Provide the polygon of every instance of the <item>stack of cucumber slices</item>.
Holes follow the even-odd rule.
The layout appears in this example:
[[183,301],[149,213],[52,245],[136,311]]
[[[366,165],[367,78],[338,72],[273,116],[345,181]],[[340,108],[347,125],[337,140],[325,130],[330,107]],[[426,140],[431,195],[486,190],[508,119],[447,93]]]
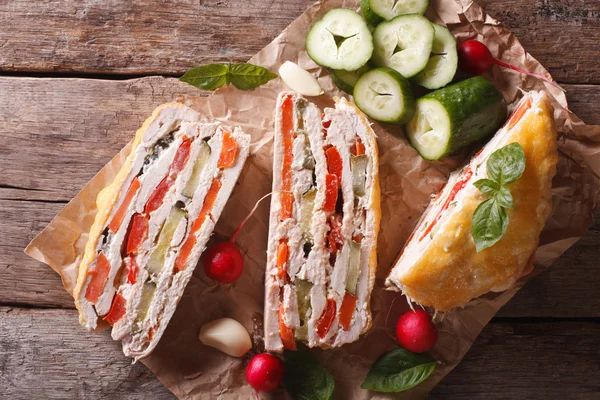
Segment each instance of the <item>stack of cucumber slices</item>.
[[[428,0],[362,0],[361,9],[363,16],[352,10],[340,8],[331,10],[312,26],[306,38],[306,48],[309,55],[316,63],[329,69],[333,82],[342,90],[353,95],[356,105],[367,115],[377,121],[398,124],[406,124],[406,131],[409,141],[424,158],[434,160],[453,153],[465,146],[494,132],[498,124],[489,124],[484,129],[479,125],[467,130],[453,119],[460,102],[469,102],[472,92],[493,93],[487,100],[494,102],[486,111],[497,110],[498,115],[489,117],[494,121],[499,120],[504,116],[505,108],[502,97],[492,84],[474,78],[446,87],[455,77],[458,61],[456,40],[446,27],[431,22],[423,16],[428,6]],[[412,83],[435,91],[415,101]],[[476,95],[478,101],[485,100]]]

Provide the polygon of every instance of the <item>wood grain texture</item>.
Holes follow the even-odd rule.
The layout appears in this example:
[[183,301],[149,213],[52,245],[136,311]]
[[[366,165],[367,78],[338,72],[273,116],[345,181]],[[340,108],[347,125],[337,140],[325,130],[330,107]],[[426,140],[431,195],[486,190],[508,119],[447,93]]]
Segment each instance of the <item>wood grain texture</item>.
[[477,3],[483,6],[489,14],[507,26],[516,36],[526,50],[541,62],[544,66],[558,82],[600,84],[600,72],[594,62],[590,62],[590,57],[597,57],[598,42],[600,38],[600,0],[477,0]]
[[529,323],[514,322],[512,323],[491,323],[485,328],[463,360],[432,392],[429,400],[455,399],[460,400],[517,399],[540,400],[556,399],[583,400],[600,398],[600,324],[596,322],[575,322]]
[[[27,257],[21,250],[87,182],[108,161],[129,141],[135,131],[158,104],[175,99],[181,94],[200,95],[204,93],[173,78],[147,77],[125,81],[75,79],[0,78],[0,116],[0,156],[3,162],[0,168],[0,261],[0,304],[42,307],[73,308],[72,300],[63,289],[59,277],[46,266]],[[499,314],[514,317],[600,317],[600,299],[595,294],[600,282],[594,250],[600,245],[600,222],[597,217],[595,227],[554,266],[550,270],[528,282],[527,286]],[[568,85],[568,94],[574,113],[584,112],[587,122],[600,124],[600,116],[591,111],[600,101],[600,90],[590,90],[591,86]]]
[[0,307],[0,395],[1,399],[103,399],[126,400],[170,399],[174,397],[154,376],[142,363],[131,364],[131,360],[122,355],[119,343],[111,340],[108,331],[101,334],[88,333],[78,325],[76,310],[31,310]]
[[[154,74],[179,75],[198,63],[233,61],[245,61],[271,41],[282,30],[312,4],[314,0],[287,0],[271,1],[247,0],[181,0],[160,2],[147,0],[133,2],[81,0],[44,1],[2,0],[0,6],[0,70],[49,73]],[[557,81],[573,83],[600,83],[600,73],[588,59],[592,55],[600,37],[600,2],[594,0],[480,0],[480,4],[492,15],[507,25],[517,36],[528,51],[548,68]]]
[[[142,364],[130,365],[130,360],[123,356],[118,343],[112,341],[107,333],[95,334],[85,332],[76,322],[77,318],[75,310],[54,310],[16,309],[1,307],[0,313],[0,383],[2,398],[19,399],[140,399],[149,400],[174,398]],[[600,397],[600,324],[593,322],[536,323],[503,322],[488,325],[477,340],[463,362],[434,389],[430,399],[487,399],[494,398],[517,399],[590,399]]]

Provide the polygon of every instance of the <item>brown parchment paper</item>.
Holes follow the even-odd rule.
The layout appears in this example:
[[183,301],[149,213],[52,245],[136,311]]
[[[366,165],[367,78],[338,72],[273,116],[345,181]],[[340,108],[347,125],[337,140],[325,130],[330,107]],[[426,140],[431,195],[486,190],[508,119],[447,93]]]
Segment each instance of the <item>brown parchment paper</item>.
[[[336,399],[398,398],[403,399],[422,399],[463,357],[481,330],[527,279],[547,268],[583,235],[590,225],[600,192],[600,126],[587,126],[569,111],[564,93],[535,79],[495,67],[488,75],[502,91],[508,102],[513,104],[520,96],[520,90],[547,90],[553,101],[559,134],[560,159],[553,189],[553,212],[542,234],[533,272],[519,281],[518,286],[503,293],[489,294],[445,315],[439,324],[440,338],[431,354],[441,363],[429,379],[412,390],[397,394],[380,394],[360,389],[360,385],[372,363],[383,353],[395,346],[387,331],[393,332],[393,321],[409,307],[401,294],[384,291],[382,282],[433,193],[441,188],[450,172],[466,158],[466,153],[435,163],[426,162],[408,145],[399,127],[373,125],[378,136],[382,198],[382,219],[378,253],[379,259],[378,280],[372,296],[373,328],[357,342],[329,351],[313,350],[336,380]],[[260,344],[263,298],[263,283],[268,227],[268,202],[263,202],[254,216],[245,226],[237,241],[245,257],[245,272],[234,285],[217,285],[205,277],[201,267],[197,269],[159,345],[151,356],[141,361],[180,399],[248,399],[254,396],[245,380],[244,368],[252,354],[238,360],[201,344],[197,338],[201,324],[220,317],[231,317],[241,322],[254,336],[255,351]],[[220,89],[208,98],[177,98],[211,118],[240,126],[254,138],[251,155],[216,228],[214,240],[230,234],[259,198],[271,190],[272,118],[276,96],[286,86],[278,79],[252,92],[243,92],[230,88]],[[127,146],[89,182],[83,189],[27,247],[26,253],[51,267],[61,276],[66,290],[71,294],[76,280],[76,272],[96,210],[95,199],[98,192],[112,180],[129,151]],[[427,15],[431,20],[446,24],[459,39],[474,38],[484,41],[499,58],[538,73],[548,74],[539,62],[526,53],[516,38],[504,27],[485,13],[477,4],[467,0],[431,0]],[[358,9],[360,0],[329,0],[312,6],[250,61],[276,71],[285,60],[294,61],[316,75],[328,94],[312,99],[321,107],[333,105],[330,95],[342,95],[332,84],[326,72],[311,61],[304,50],[304,37],[310,25],[331,8],[342,7]],[[281,390],[269,396],[275,398],[284,397]]]

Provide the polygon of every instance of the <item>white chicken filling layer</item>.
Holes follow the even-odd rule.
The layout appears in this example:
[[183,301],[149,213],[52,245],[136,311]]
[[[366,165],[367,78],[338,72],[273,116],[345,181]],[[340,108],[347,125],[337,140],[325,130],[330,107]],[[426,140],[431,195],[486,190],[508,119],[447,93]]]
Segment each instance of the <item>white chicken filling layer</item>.
[[[271,203],[271,218],[265,298],[265,343],[268,350],[280,351],[284,348],[279,334],[279,303],[283,304],[283,320],[289,328],[295,329],[303,320],[307,327],[307,338],[296,335],[296,339],[305,340],[309,346],[336,346],[356,340],[360,334],[370,323],[368,300],[372,286],[371,272],[369,268],[369,257],[376,233],[373,215],[368,211],[371,204],[371,191],[377,171],[373,164],[374,154],[370,144],[368,128],[352,108],[340,103],[337,109],[326,109],[324,121],[331,121],[326,137],[322,129],[320,110],[309,102],[303,113],[304,121],[294,121],[297,131],[293,149],[293,187],[294,197],[293,218],[279,223],[281,199],[275,194]],[[330,263],[331,251],[327,245],[327,235],[330,229],[329,220],[336,214],[324,211],[326,179],[328,169],[325,151],[330,146],[336,147],[342,159],[342,181],[340,187],[342,206],[341,239],[344,245],[336,252],[334,265]],[[362,236],[359,277],[356,287],[357,305],[349,330],[344,332],[338,324],[338,312],[346,292],[346,283],[350,258],[350,244],[355,236]],[[306,167],[306,146],[305,133],[310,144],[317,189],[310,226],[311,243],[302,235],[301,226],[302,195],[315,187],[312,169]],[[353,175],[351,163],[352,151],[358,138],[366,145],[367,164],[365,178],[366,193],[362,196],[355,196],[353,186]],[[299,292],[295,297],[298,304],[292,304],[289,294],[299,279],[310,284],[310,308],[307,315],[299,315]],[[276,250],[281,239],[287,239],[289,251],[287,270],[290,280],[288,284],[277,277]],[[317,325],[326,308],[328,297],[336,302],[336,316],[327,334],[322,338],[317,335]],[[281,186],[282,154],[283,150],[281,138],[276,135],[274,147],[274,194]],[[276,123],[276,132],[280,132],[282,95],[277,108]],[[311,246],[306,257],[304,247],[308,242]],[[295,97],[295,108],[298,101]],[[298,115],[296,107],[294,115]]]

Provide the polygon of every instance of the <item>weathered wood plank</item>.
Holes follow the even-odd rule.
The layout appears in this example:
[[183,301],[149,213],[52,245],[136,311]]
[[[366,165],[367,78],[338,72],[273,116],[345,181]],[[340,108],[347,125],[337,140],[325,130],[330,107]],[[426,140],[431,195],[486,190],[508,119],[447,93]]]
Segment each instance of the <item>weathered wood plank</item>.
[[[85,332],[77,323],[75,310],[38,310],[14,309],[3,307],[0,311],[0,384],[4,398],[28,398],[62,399],[69,398],[120,399],[168,399],[173,398],[142,364],[130,365],[130,361],[123,356],[118,344],[112,341],[106,332],[100,335]],[[535,399],[559,398],[580,399],[594,398],[600,395],[600,325],[593,322],[513,323],[493,323],[486,327],[464,361],[433,392],[431,399],[503,399],[512,398]]]
[[600,49],[597,45],[600,35],[600,2],[596,0],[478,0],[477,2],[485,8],[488,13],[508,27],[516,36],[522,44],[524,48],[541,62],[557,81],[573,83],[600,83],[600,73],[594,60],[599,56]]
[[530,400],[563,399],[589,399],[600,398],[600,324],[592,322],[517,323],[491,323],[486,327],[464,359],[434,390],[430,396],[430,400],[445,399],[526,399]]
[[[3,162],[0,178],[0,187],[9,186],[13,188],[4,194],[13,198],[69,201],[133,136],[135,132],[156,106],[162,103],[173,100],[180,94],[201,95],[205,93],[173,78],[149,77],[148,78],[118,81],[83,79],[0,78],[0,141],[0,152]],[[34,189],[23,191],[18,189]]]
[[[132,2],[100,2],[91,0],[43,1],[14,0],[0,2],[0,70],[6,71],[138,74],[165,74],[178,75],[198,63],[246,60],[266,45],[311,4],[313,0],[284,0],[267,2],[255,0],[183,0],[164,2],[147,0]],[[600,74],[595,67],[595,59],[600,55],[597,42],[600,37],[600,3],[595,0],[480,0],[489,12],[512,29],[528,51],[544,64],[558,81],[574,83],[600,83]]]
[[119,343],[111,340],[109,333],[95,334],[87,332],[78,325],[76,310],[38,310],[14,309],[3,307],[0,312],[0,397],[8,399],[140,399],[170,399],[175,397],[141,363],[131,364],[131,360],[123,356]]
[[44,307],[74,308],[73,300],[63,288],[59,276],[47,266],[32,259],[25,255],[23,250],[29,242],[60,210],[65,204],[28,201],[0,200],[0,265],[0,304],[19,304],[27,306]]

